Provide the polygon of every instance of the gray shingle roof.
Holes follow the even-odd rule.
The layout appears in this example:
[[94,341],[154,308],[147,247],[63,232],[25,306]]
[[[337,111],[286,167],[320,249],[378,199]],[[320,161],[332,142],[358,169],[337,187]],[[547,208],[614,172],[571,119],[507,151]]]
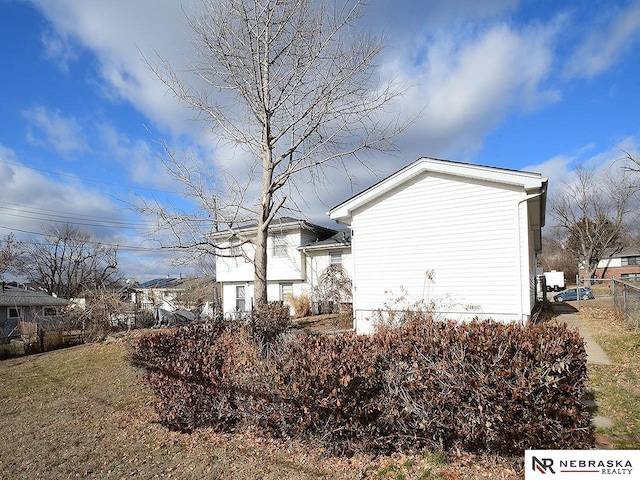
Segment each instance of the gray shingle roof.
[[0,287],[0,306],[21,307],[44,306],[60,306],[67,305],[68,301],[64,299],[51,296],[41,291],[31,290],[5,285]]
[[308,243],[298,248],[304,250],[308,249],[309,250],[317,249],[319,250],[350,247],[351,245],[351,239],[349,231],[345,230],[340,230],[330,237],[322,240],[316,240]]

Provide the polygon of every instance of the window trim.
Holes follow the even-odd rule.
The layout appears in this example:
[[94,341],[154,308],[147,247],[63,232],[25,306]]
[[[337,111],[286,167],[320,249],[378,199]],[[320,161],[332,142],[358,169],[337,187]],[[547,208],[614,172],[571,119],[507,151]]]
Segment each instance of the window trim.
[[287,239],[287,235],[284,233],[277,233],[272,235],[272,256],[279,258],[286,257],[288,252],[288,247],[289,245]]
[[[294,282],[283,282],[279,284],[280,290],[280,300],[286,302],[290,301],[294,294],[293,283]],[[285,288],[286,288],[290,289],[290,293],[285,293]],[[286,294],[288,298],[285,297]]]
[[[236,311],[246,311],[246,304],[247,306],[246,297],[246,285],[235,285],[235,303]],[[242,295],[239,295],[241,291]],[[242,304],[242,308],[240,308]]]

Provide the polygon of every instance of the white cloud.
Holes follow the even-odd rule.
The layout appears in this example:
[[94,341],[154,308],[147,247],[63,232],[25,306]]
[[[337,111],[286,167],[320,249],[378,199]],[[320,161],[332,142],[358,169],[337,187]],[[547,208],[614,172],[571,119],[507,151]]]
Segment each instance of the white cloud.
[[156,59],[154,51],[166,56],[178,70],[186,65],[185,54],[190,48],[185,15],[180,2],[158,2],[154,0],[113,0],[106,2],[99,0],[31,0],[53,25],[59,38],[73,40],[96,55],[101,83],[110,95],[128,101],[164,129],[169,129],[174,133],[184,133],[192,130],[195,124],[185,121],[193,115],[178,103],[147,67],[142,58],[147,57],[152,61]]
[[57,64],[60,69],[65,72],[69,72],[69,64],[77,60],[79,56],[71,41],[54,31],[48,30],[43,33],[41,38],[43,42],[45,57]]
[[[25,165],[18,159],[13,151],[0,145],[0,167],[3,177],[3,187],[0,191],[0,204],[4,209],[2,217],[2,227],[27,232],[41,232],[43,225],[51,221],[71,221],[75,218],[101,217],[113,219],[124,219],[124,212],[118,210],[117,206],[98,191],[84,186],[80,180],[69,175],[62,176],[58,181],[48,178],[40,172]],[[101,222],[96,221],[94,225],[87,225],[80,227],[102,235],[111,235],[110,229],[101,227]]]
[[504,23],[495,23],[486,28],[476,29],[472,26],[454,30],[442,31],[424,38],[420,41],[424,48],[424,54],[415,59],[407,58],[396,60],[393,66],[405,82],[415,85],[403,103],[402,110],[417,112],[417,108],[424,108],[424,114],[412,129],[412,147],[424,155],[462,157],[471,155],[482,146],[485,135],[497,127],[512,112],[528,112],[559,100],[561,96],[557,90],[547,87],[545,82],[550,74],[554,59],[553,41],[562,22],[560,18],[548,26],[531,26],[518,29]]
[[599,29],[593,29],[571,57],[571,61],[567,65],[566,73],[567,77],[593,77],[602,73],[618,62],[624,53],[640,42],[640,2],[631,2],[625,9],[620,10]]
[[[383,177],[421,156],[433,156],[469,160],[482,147],[485,137],[512,115],[529,113],[561,100],[561,94],[551,78],[560,34],[569,19],[561,14],[546,24],[518,24],[499,20],[517,8],[518,0],[497,0],[482,2],[471,0],[440,0],[428,2],[373,0],[367,10],[371,15],[362,19],[373,29],[388,29],[391,48],[387,50],[383,74],[414,85],[397,108],[410,116],[424,113],[400,140],[401,156],[376,156],[371,167]],[[100,0],[32,0],[52,24],[61,39],[72,39],[96,55],[101,84],[114,96],[129,102],[158,126],[175,134],[188,134],[204,152],[203,159],[215,159],[230,171],[237,171],[247,160],[243,153],[204,138],[201,124],[188,121],[192,116],[150,72],[143,60],[143,55],[154,61],[156,50],[178,70],[187,66],[186,53],[191,51],[184,10],[191,8],[186,2],[158,2],[154,0],[114,0],[107,2]],[[116,159],[133,159],[126,165],[133,181],[156,179],[157,186],[166,180],[158,172],[158,164],[147,144],[129,139],[105,127],[101,141],[113,151]],[[613,59],[636,30],[637,1],[626,11],[627,19],[621,14],[609,24],[607,32],[585,44],[585,58],[590,46],[604,37],[610,54],[602,56]],[[322,194],[329,206],[352,195],[350,182],[339,171],[331,171],[327,189]],[[375,180],[366,170],[355,165],[357,191]],[[327,208],[305,194],[311,216]],[[569,159],[558,155],[548,166],[556,171],[570,163]],[[395,21],[387,22],[392,14]]]
[[27,131],[27,140],[31,144],[50,148],[58,152],[66,158],[71,158],[73,155],[87,151],[89,148],[86,135],[78,120],[73,117],[65,117],[58,111],[52,111],[42,106],[38,106],[24,111],[23,115],[29,123]]
[[596,144],[588,144],[575,151],[555,156],[539,164],[525,166],[523,170],[541,173],[549,179],[549,198],[553,198],[555,193],[561,186],[563,181],[569,181],[574,168],[580,165],[586,168],[604,172],[609,174],[622,176],[629,174],[623,169],[627,152],[635,158],[640,158],[640,144],[638,138],[633,135],[620,140],[604,149],[597,149]]
[[143,140],[133,140],[117,130],[111,124],[103,123],[97,126],[97,139],[101,150],[108,153],[108,157],[104,160],[115,168],[122,169],[127,184],[148,186],[153,188],[170,190],[174,188],[170,179],[163,170],[159,156],[161,152],[159,148],[154,149],[153,145]]

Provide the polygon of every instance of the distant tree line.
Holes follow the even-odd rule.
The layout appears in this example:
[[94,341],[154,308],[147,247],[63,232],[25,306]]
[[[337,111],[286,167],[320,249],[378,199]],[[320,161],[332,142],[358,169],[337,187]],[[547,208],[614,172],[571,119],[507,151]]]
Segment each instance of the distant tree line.
[[640,247],[640,239],[637,224],[640,202],[640,159],[627,153],[625,157],[605,167],[598,168],[579,166],[573,170],[571,176],[562,180],[559,187],[550,199],[550,215],[555,224],[550,230],[550,234],[543,241],[543,253],[539,259],[540,264],[546,272],[553,269],[564,271],[567,278],[576,278],[579,263],[582,277],[587,284],[595,273],[599,261],[608,255],[624,247]]
[[69,224],[55,225],[45,227],[44,236],[40,239],[16,240],[14,235],[10,234],[0,241],[0,275],[4,280],[7,274],[12,274],[33,286],[54,295],[64,298],[74,298],[82,295],[88,291],[93,291],[117,284],[120,279],[118,275],[118,246],[106,245],[95,241],[92,233],[80,229]]

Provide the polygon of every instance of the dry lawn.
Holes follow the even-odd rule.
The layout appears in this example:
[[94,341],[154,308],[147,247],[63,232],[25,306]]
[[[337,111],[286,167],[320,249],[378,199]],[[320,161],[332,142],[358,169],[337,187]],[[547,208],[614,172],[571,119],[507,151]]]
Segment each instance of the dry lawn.
[[578,315],[584,327],[608,354],[614,365],[589,365],[589,384],[594,387],[596,400],[598,404],[598,414],[613,420],[615,424],[610,428],[597,430],[597,432],[606,435],[616,449],[640,449],[640,330],[632,330],[625,327],[623,319],[615,313],[611,306],[611,301],[609,295],[596,293],[596,300],[584,302]]
[[191,434],[171,432],[159,425],[151,405],[152,394],[125,358],[130,339],[125,337],[104,343],[86,345],[0,362],[0,381],[3,386],[0,396],[0,479],[66,478],[176,478],[183,479],[222,478],[227,479],[357,479],[517,479],[522,477],[522,459],[460,454],[447,458],[441,454],[427,452],[376,458],[358,455],[351,458],[336,458],[293,441],[265,439],[249,432],[221,435],[204,428]]

